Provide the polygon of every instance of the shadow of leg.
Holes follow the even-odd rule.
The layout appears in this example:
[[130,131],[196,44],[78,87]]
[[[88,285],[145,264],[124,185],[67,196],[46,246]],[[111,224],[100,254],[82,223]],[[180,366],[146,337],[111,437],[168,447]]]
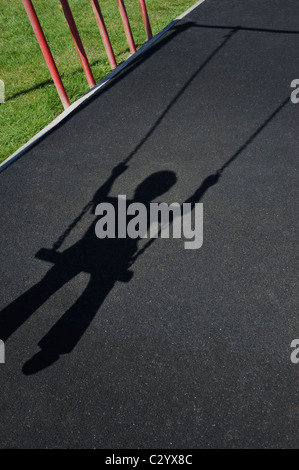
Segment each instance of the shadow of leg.
[[59,359],[60,355],[67,354],[71,352],[79,341],[87,329],[105,298],[113,287],[114,281],[109,282],[106,280],[100,285],[100,280],[91,280],[82,294],[74,304],[60,319],[51,329],[38,344],[41,350],[25,363],[22,370],[25,375],[31,375],[40,371],[51,365]]
[[0,338],[4,341],[8,339],[33,313],[57,291],[65,284],[78,274],[77,270],[68,269],[63,265],[52,267],[42,280],[36,284],[6,307],[0,312]]

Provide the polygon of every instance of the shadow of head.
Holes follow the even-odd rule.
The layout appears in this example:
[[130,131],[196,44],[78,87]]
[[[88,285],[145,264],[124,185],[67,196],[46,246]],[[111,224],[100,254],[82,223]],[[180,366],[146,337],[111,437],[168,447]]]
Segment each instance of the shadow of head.
[[134,195],[134,200],[140,202],[148,203],[155,199],[163,194],[167,193],[172,186],[176,183],[177,177],[175,173],[171,171],[161,171],[153,174],[146,178],[136,189]]

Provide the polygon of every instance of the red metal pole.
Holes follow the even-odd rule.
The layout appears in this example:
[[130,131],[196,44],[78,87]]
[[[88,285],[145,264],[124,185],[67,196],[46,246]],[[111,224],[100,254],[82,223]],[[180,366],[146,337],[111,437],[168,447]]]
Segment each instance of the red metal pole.
[[150,40],[153,36],[152,32],[149,18],[145,2],[145,0],[139,0],[139,3],[141,11],[143,21],[146,33],[147,40]]
[[70,8],[67,0],[59,0],[63,9],[68,25],[70,31],[80,60],[90,88],[92,88],[96,84],[90,67],[84,47],[82,42],[75,22]]
[[136,48],[131,29],[129,21],[124,2],[124,0],[117,0],[118,4],[118,6],[122,20],[129,47],[131,54],[133,54],[136,52]]
[[101,11],[98,1],[99,0],[91,0],[92,7],[93,9],[103,42],[108,58],[111,68],[114,69],[118,66],[117,65],[115,57],[109,36],[106,27]]
[[70,102],[66,92],[57,68],[49,47],[36,13],[33,5],[31,0],[22,0],[25,9],[29,19],[38,42],[45,60],[58,93],[64,108],[66,109],[70,104]]

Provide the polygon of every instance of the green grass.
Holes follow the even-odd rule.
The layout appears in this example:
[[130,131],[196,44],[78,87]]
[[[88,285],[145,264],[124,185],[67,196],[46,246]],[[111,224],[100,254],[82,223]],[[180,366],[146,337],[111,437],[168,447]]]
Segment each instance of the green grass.
[[[35,37],[21,0],[0,0],[0,78],[5,82],[5,103],[0,105],[0,162],[4,160],[48,124],[64,110],[62,106]],[[69,97],[72,103],[87,92],[89,88],[74,46],[61,8],[58,0],[34,0],[34,4]],[[89,0],[69,0],[96,82],[98,82],[110,72],[110,68],[99,33]],[[117,6],[116,0],[99,0],[118,64],[125,60],[130,55]],[[147,0],[147,5],[154,35],[182,12],[194,4],[196,0]],[[138,0],[126,0],[126,5],[137,47],[141,46],[146,40]]]

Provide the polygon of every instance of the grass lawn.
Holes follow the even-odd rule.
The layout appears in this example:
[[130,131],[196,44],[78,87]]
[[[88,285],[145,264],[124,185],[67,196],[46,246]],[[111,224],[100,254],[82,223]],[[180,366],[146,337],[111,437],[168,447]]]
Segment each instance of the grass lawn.
[[[21,0],[0,0],[0,35],[1,49],[0,62],[0,78],[5,82],[5,103],[0,105],[0,162],[4,160],[62,112],[63,108],[35,37]],[[73,102],[83,95],[89,88],[58,0],[34,0],[33,2],[71,102]],[[83,41],[96,82],[98,82],[111,71],[89,0],[69,0],[70,5]],[[116,0],[99,0],[102,11],[115,53],[118,64],[130,56],[117,5]],[[147,0],[147,5],[154,35],[158,32],[177,16],[194,4],[197,0]],[[126,0],[126,5],[136,44],[139,48],[146,40],[138,0]]]

